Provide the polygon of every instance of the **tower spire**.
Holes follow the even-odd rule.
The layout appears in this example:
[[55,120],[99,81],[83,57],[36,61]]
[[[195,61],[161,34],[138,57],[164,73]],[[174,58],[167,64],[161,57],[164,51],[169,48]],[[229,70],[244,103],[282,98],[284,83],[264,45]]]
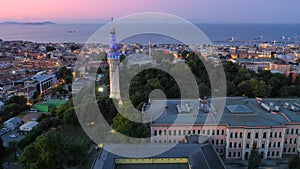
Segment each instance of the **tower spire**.
[[[107,58],[109,66],[110,76],[110,98],[120,99],[121,98],[120,94],[119,81],[119,71],[120,57],[120,53],[118,49],[118,46],[116,38],[116,31],[114,27],[112,27],[110,31],[110,45],[109,50],[107,53]],[[111,21],[113,21],[113,17],[112,16]]]
[[150,34],[149,41],[149,57],[151,57],[151,36]]

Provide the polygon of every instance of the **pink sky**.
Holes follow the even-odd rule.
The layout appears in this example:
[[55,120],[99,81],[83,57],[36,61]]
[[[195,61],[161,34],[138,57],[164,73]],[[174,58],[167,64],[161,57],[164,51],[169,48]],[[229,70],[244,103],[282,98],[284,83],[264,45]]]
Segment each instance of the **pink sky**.
[[24,19],[49,18],[109,18],[112,16],[118,17],[129,14],[138,12],[155,11],[159,11],[163,12],[172,11],[171,7],[174,2],[174,0],[112,0],[50,0],[0,0],[0,20],[11,19],[17,19],[15,20]]
[[164,12],[176,15],[187,19],[194,18],[210,22],[263,22],[261,23],[271,22],[300,23],[299,12],[300,0],[290,0],[286,1],[280,0],[0,0],[0,21],[14,20],[19,21],[44,21],[46,20],[64,22],[89,21],[85,18],[101,18],[109,20],[110,16],[118,17],[138,12]]

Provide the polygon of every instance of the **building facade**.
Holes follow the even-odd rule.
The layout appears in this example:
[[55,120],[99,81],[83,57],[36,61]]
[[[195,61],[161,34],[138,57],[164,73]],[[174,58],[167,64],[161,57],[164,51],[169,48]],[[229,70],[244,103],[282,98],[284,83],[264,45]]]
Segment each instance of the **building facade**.
[[[151,131],[151,143],[175,143],[186,142],[185,135],[200,135],[203,139],[203,141],[208,140],[213,144],[216,151],[227,159],[248,159],[253,144],[256,143],[263,159],[271,159],[280,158],[285,154],[297,154],[299,151],[300,115],[285,106],[288,103],[296,106],[300,105],[297,99],[273,99],[263,100],[250,99],[241,97],[235,98],[227,98],[223,114],[219,122],[215,119],[219,117],[213,112],[207,113],[201,108],[202,102],[199,107],[194,107],[199,112],[196,116],[190,113],[180,114],[175,107],[181,102],[177,100],[166,101],[158,100],[154,100],[144,106],[143,111],[143,116],[144,120],[152,121],[150,125]],[[157,117],[157,113],[154,113],[155,108],[155,104],[166,107],[159,118],[151,118]],[[186,101],[184,102],[191,105],[199,101]]]
[[291,65],[290,64],[280,63],[273,63],[271,64],[270,65],[270,70],[274,70],[279,71],[284,73],[290,71],[291,69]]

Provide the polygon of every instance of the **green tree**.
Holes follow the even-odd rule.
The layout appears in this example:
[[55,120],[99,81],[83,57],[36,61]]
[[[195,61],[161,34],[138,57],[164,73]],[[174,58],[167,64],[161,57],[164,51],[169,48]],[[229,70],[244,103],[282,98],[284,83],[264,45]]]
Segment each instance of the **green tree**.
[[79,49],[80,48],[76,45],[71,45],[70,48],[72,51]]
[[27,146],[31,144],[33,142],[34,142],[37,137],[41,134],[42,134],[42,130],[39,126],[38,128],[36,128],[31,131],[18,143],[18,147],[22,150]]
[[26,147],[21,155],[20,154],[19,160],[19,164],[20,164],[22,168],[27,169],[37,168],[50,169],[55,169],[63,165],[64,146],[62,142],[62,140],[59,134],[53,130],[52,130],[47,133],[37,138],[36,142]]
[[13,96],[8,100],[6,105],[2,113],[1,112],[1,117],[5,120],[18,114],[21,113],[21,112],[29,109],[29,106],[27,106],[27,99],[25,97],[21,96]]
[[253,143],[253,145],[252,150],[251,150],[249,159],[248,164],[248,169],[258,169],[261,162],[262,157],[257,148],[257,144],[255,143]]
[[83,142],[75,141],[71,143],[67,146],[68,160],[68,164],[75,165],[77,165],[81,163],[83,159],[86,155],[86,151],[87,149],[86,145]]
[[105,120],[110,124],[113,122],[113,118],[117,115],[117,110],[114,104],[112,99],[105,97],[100,96],[102,95],[98,95],[97,98],[97,103],[100,110]]
[[56,50],[56,48],[52,46],[46,46],[46,51],[49,52]]
[[283,86],[280,90],[279,92],[281,97],[299,97],[300,95],[300,86],[297,86],[293,85],[291,86]]
[[18,149],[18,142],[16,141],[10,141],[9,144],[8,150],[13,153],[15,153]]
[[63,120],[65,124],[73,124],[75,126],[77,123],[78,125],[78,120],[75,112],[74,107],[70,107],[64,111],[63,116]]
[[72,70],[66,68],[66,67],[62,67],[58,70],[57,77],[59,79],[64,79],[68,76],[72,76],[71,77],[73,76],[72,71]]
[[0,157],[1,157],[6,154],[6,149],[3,145],[3,141],[1,137],[0,138]]
[[271,86],[266,84],[266,82],[262,80],[258,81],[256,78],[252,78],[252,79],[246,81],[242,81],[238,86],[240,93],[240,94],[245,95],[249,97],[266,97],[270,96],[271,91],[272,87]]
[[68,77],[67,75],[64,79],[66,84],[69,84],[73,82],[73,76],[68,75]]
[[14,103],[19,105],[22,109],[26,108],[27,99],[23,96],[14,96],[10,98],[9,99],[7,102],[7,104],[11,104]]
[[120,107],[119,111],[121,112],[117,114],[117,115],[113,120],[113,128],[119,132],[125,135],[132,137],[138,138],[142,138],[147,136],[147,129],[142,123],[138,123],[142,121],[141,116],[141,112],[140,112],[133,107],[129,101],[125,101]]
[[126,58],[124,54],[121,54],[120,57],[120,62],[121,62]]
[[102,68],[99,67],[97,70],[97,74],[99,74],[103,73]]
[[39,154],[40,154],[39,150],[37,150],[34,144],[29,144],[31,145],[27,146],[19,157],[19,159],[18,161],[22,169],[38,169],[37,162],[38,157],[39,159]]

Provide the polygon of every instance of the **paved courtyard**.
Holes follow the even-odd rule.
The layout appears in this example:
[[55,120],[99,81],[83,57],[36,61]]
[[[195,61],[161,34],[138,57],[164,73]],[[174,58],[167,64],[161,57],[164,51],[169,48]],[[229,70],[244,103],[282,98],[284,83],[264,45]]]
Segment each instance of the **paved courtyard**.
[[[22,140],[25,136],[23,135],[19,135],[21,134],[17,133],[17,130],[12,130],[14,131],[10,131],[1,136],[3,141],[3,145],[6,147],[8,147],[9,144],[8,143],[12,141],[18,141]],[[17,136],[14,138],[10,137],[10,135],[11,135],[14,134]]]

